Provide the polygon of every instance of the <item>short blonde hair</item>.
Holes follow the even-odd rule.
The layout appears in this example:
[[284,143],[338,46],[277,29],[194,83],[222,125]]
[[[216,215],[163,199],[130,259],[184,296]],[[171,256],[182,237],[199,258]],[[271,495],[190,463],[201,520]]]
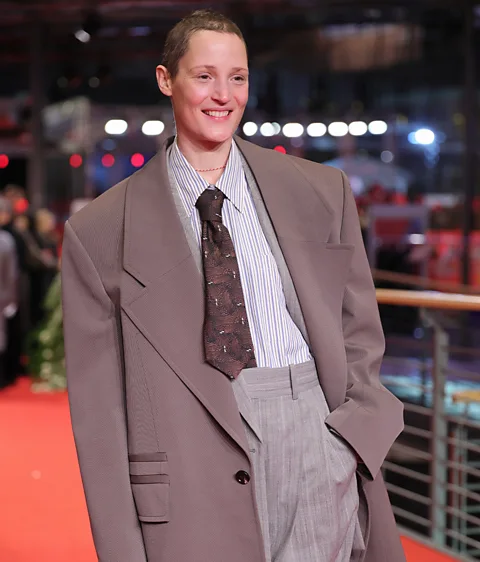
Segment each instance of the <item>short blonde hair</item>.
[[232,20],[220,13],[209,9],[195,11],[184,18],[171,29],[167,36],[163,54],[163,64],[167,69],[173,80],[178,72],[179,62],[188,50],[190,39],[192,35],[199,31],[213,31],[221,33],[227,33],[236,35],[245,43],[243,35],[239,28]]

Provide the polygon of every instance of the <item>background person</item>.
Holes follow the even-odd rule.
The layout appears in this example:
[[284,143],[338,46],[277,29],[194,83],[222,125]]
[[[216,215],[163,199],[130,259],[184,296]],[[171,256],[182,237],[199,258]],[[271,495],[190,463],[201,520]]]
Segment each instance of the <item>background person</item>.
[[[12,235],[8,232],[4,230],[0,230],[0,389],[6,387],[14,382],[17,373],[9,370],[6,361],[6,356],[8,340],[7,325],[7,318],[5,312],[8,307],[12,307],[16,308],[18,297],[18,274],[17,259],[15,241]],[[11,219],[11,205],[5,197],[0,197],[0,228],[9,223]]]

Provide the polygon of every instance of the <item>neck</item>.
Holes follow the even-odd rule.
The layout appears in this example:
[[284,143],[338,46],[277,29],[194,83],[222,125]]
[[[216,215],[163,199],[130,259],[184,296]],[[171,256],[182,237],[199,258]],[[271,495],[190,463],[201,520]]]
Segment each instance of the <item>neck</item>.
[[192,167],[197,170],[208,170],[225,166],[227,162],[230,152],[232,143],[231,139],[222,143],[197,143],[178,133],[177,136],[177,143],[180,150]]

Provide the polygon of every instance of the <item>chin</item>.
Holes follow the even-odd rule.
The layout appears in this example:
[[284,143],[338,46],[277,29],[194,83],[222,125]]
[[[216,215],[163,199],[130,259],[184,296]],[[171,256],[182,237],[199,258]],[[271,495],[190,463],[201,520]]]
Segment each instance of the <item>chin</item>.
[[202,141],[208,144],[216,144],[216,145],[225,143],[231,141],[235,131],[229,130],[228,131],[206,132],[203,134],[201,136]]

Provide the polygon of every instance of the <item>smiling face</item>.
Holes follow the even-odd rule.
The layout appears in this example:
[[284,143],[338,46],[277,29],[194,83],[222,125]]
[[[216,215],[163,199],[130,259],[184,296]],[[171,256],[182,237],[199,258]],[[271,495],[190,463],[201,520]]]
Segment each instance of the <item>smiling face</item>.
[[157,78],[160,89],[165,95],[171,97],[178,136],[189,143],[210,148],[229,142],[241,121],[248,99],[248,62],[245,44],[237,35],[212,31],[198,31],[191,36],[187,52],[180,60],[176,76],[173,80],[164,66],[157,67]]

